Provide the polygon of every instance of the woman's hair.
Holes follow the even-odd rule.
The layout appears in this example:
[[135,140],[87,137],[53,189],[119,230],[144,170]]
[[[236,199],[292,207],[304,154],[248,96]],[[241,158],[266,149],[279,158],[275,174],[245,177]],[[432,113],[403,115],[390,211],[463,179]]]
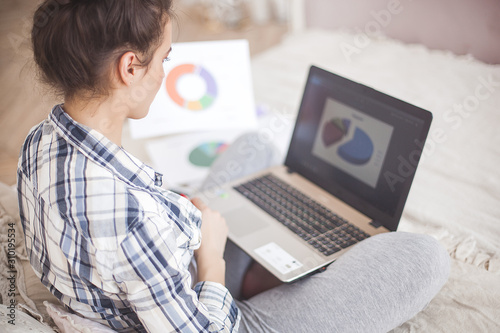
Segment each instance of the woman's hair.
[[32,44],[35,61],[39,68],[42,80],[56,89],[57,93],[69,98],[82,91],[89,92],[94,96],[108,93],[111,78],[110,65],[118,63],[122,55],[132,50],[139,58],[140,64],[147,67],[150,63],[154,53],[161,43],[166,23],[172,16],[172,0],[44,0],[34,14],[32,34]]

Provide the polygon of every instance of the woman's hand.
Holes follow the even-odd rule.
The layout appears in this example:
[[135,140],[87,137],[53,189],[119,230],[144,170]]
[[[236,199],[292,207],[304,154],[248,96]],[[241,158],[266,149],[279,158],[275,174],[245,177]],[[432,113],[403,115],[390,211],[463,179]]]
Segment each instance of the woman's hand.
[[211,281],[225,284],[225,262],[223,258],[224,251],[227,239],[228,228],[225,220],[220,213],[211,209],[202,201],[198,198],[193,198],[192,203],[202,212],[202,223],[201,227],[202,241],[200,248],[194,252],[198,267],[198,279],[201,281]]

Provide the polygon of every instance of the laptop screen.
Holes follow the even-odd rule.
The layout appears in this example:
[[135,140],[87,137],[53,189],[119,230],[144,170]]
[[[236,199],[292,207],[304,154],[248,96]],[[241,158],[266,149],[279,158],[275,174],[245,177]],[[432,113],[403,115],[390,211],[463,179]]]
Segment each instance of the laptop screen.
[[432,119],[432,113],[347,79],[313,66],[310,71],[285,165],[293,171],[302,175],[390,230],[396,230],[415,172]]

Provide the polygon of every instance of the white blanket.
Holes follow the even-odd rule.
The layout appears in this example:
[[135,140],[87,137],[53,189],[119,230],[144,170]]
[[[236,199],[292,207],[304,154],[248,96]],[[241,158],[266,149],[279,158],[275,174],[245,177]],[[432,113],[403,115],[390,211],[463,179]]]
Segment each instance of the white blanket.
[[[368,45],[361,43],[363,36],[343,32],[307,31],[287,37],[282,44],[254,58],[252,68],[257,103],[268,108],[278,116],[290,119],[296,115],[309,66],[313,64],[354,80],[431,111],[434,117],[428,140],[398,230],[431,234],[441,241],[452,257],[452,272],[448,283],[425,310],[394,332],[500,332],[500,129],[500,66],[487,65],[467,56],[457,56],[447,52],[429,50],[419,45],[409,45],[385,38],[370,39]],[[291,133],[290,129],[281,133],[275,133],[276,140],[284,152]]]

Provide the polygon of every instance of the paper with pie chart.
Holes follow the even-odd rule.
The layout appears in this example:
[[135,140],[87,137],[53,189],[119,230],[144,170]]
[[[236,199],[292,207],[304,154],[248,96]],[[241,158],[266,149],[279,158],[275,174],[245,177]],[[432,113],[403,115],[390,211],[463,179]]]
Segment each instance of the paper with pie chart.
[[167,186],[179,186],[192,185],[202,181],[207,175],[213,162],[218,158],[242,132],[235,130],[225,130],[223,131],[213,131],[173,135],[162,138],[148,140],[145,146],[152,161],[152,166],[159,172],[163,174],[164,182]]
[[139,120],[131,120],[130,125],[131,134],[133,138],[145,138],[185,132],[230,129],[240,129],[249,130],[256,129],[257,123],[254,102],[251,74],[248,42],[244,40],[233,40],[229,41],[221,41],[178,43],[172,45],[171,60],[164,64],[165,77],[146,117]]
[[320,125],[313,147],[313,154],[332,165],[353,176],[372,187],[376,186],[387,151],[393,130],[392,126],[341,103],[329,98],[326,102],[324,110],[321,118]]

